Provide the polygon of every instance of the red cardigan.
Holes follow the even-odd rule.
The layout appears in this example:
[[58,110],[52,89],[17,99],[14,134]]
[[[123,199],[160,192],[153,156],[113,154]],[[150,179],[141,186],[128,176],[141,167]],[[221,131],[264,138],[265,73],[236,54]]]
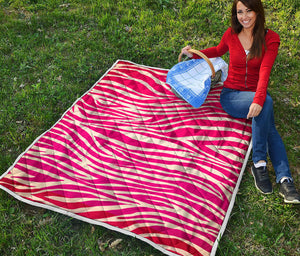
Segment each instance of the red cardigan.
[[[263,46],[262,58],[254,58],[247,61],[245,51],[238,38],[238,34],[234,33],[232,29],[228,28],[224,34],[218,46],[209,48],[201,51],[209,58],[219,57],[223,55],[229,50],[230,57],[228,76],[224,83],[224,87],[242,91],[252,91],[256,92],[253,102],[263,106],[266,96],[270,73],[278,52],[280,41],[279,35],[273,31],[268,30],[265,37],[266,45],[266,50]],[[200,58],[198,55],[194,54],[192,58]]]

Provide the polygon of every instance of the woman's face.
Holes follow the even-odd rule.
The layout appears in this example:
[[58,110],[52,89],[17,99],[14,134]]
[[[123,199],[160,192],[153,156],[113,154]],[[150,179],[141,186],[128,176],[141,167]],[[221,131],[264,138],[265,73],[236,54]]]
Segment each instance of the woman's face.
[[253,29],[254,25],[255,27],[256,18],[257,14],[253,11],[247,7],[240,1],[237,4],[236,9],[237,7],[237,18],[240,23],[243,27],[245,29]]

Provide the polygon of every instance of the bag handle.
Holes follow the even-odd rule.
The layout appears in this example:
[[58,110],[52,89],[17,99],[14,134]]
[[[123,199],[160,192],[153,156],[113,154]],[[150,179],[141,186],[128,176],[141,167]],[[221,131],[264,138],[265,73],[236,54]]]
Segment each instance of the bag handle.
[[[190,53],[194,53],[198,55],[204,59],[209,65],[212,72],[212,78],[216,77],[215,76],[215,71],[214,67],[212,63],[206,55],[199,51],[194,49],[191,49],[187,51]],[[181,59],[183,54],[181,53],[180,53],[178,58],[178,62],[181,62]]]

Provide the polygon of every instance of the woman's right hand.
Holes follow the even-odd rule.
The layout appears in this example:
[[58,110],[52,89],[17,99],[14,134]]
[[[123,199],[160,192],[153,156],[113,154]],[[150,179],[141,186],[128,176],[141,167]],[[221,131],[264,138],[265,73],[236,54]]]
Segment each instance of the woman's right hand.
[[259,115],[262,110],[262,106],[260,106],[260,105],[256,103],[252,103],[249,108],[249,111],[247,115],[247,119],[255,117]]
[[187,45],[186,47],[182,48],[181,53],[184,54],[190,58],[194,57],[193,56],[193,54],[187,51],[191,49],[191,46]]

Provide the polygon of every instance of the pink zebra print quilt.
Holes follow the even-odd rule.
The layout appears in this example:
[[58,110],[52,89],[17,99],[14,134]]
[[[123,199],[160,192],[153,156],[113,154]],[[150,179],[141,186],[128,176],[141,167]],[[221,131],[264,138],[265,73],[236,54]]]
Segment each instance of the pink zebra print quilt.
[[73,217],[136,237],[148,243],[168,255],[214,255],[220,238],[225,228],[251,147],[251,127],[249,122],[242,119],[233,119],[222,110],[219,100],[222,84],[212,88],[205,102],[200,108],[196,109],[174,95],[166,81],[168,70],[140,65],[127,61],[118,60],[112,67],[91,89],[74,103],[54,126],[35,140],[31,146],[20,156],[9,170],[1,176],[0,187],[18,199],[33,205],[53,210]]

